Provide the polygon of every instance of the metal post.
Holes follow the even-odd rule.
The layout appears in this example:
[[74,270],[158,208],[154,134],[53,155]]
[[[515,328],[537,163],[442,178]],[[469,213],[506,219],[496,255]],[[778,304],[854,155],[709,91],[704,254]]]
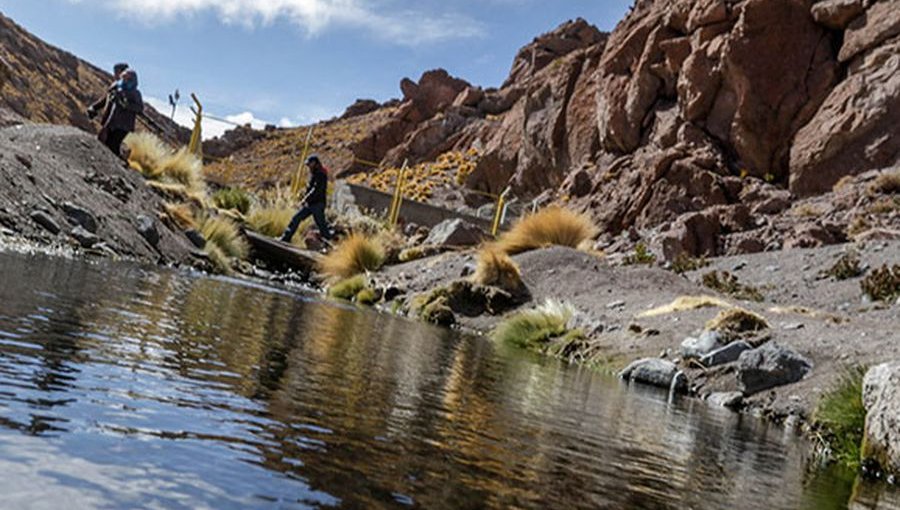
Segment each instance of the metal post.
[[501,225],[505,218],[506,208],[506,197],[511,188],[506,188],[499,196],[497,201],[491,234],[493,237],[497,237]]
[[198,156],[202,160],[203,156],[202,147],[202,131],[203,107],[196,95],[192,92],[191,97],[196,105],[195,114],[195,122],[189,146],[189,152]]
[[315,126],[311,126],[308,131],[297,172],[292,181],[291,186],[291,193],[294,198],[299,196],[303,182],[303,178],[306,173],[305,168],[306,159],[309,155],[309,151],[315,128]]
[[396,226],[399,220],[399,215],[403,200],[403,188],[405,184],[405,176],[408,166],[408,160],[406,160],[400,170],[398,176],[397,183],[392,203],[391,209],[389,213],[389,222],[391,226]]

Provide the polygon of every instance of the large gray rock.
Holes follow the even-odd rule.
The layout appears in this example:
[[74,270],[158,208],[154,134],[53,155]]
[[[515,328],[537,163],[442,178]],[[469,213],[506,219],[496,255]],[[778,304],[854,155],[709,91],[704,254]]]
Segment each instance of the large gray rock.
[[733,362],[738,360],[742,353],[754,349],[751,345],[744,341],[739,340],[731,343],[726,346],[719,348],[700,358],[700,363],[707,367],[712,367]]
[[71,237],[77,241],[81,247],[88,249],[92,248],[99,244],[101,241],[99,237],[80,226],[76,226],[70,233]]
[[683,374],[673,362],[666,360],[654,358],[648,358],[634,361],[620,373],[619,377],[627,381],[632,381],[668,389],[673,388],[677,391],[681,392],[685,390],[687,386],[687,381]]
[[864,379],[863,390],[863,401],[867,412],[866,421],[866,436],[863,453],[864,457],[876,461],[881,468],[893,474],[900,474],[900,361],[877,366],[869,370]]
[[57,235],[61,230],[59,225],[46,211],[40,210],[36,210],[31,213],[30,216],[33,221],[52,234]]
[[471,246],[479,244],[485,238],[485,234],[482,229],[477,226],[460,219],[451,219],[440,223],[432,229],[424,244],[438,246]]
[[683,357],[689,359],[694,359],[701,358],[723,346],[723,340],[721,334],[715,331],[705,331],[698,337],[689,337],[684,340],[681,345],[681,352]]
[[761,347],[742,353],[737,361],[737,378],[740,389],[746,395],[751,395],[772,388],[800,381],[812,368],[812,363],[806,358],[790,349],[775,342],[769,342]]

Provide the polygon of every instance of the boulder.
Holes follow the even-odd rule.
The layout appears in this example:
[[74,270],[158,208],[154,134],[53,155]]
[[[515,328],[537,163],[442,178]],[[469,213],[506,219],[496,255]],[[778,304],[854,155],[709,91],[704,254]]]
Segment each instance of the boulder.
[[900,474],[900,362],[893,362],[876,366],[870,369],[865,376],[863,386],[863,401],[867,412],[863,456],[878,463],[880,468],[894,474]]
[[145,215],[138,215],[136,218],[136,227],[141,236],[152,246],[158,246],[160,239],[160,233],[153,219]]
[[684,358],[691,359],[703,358],[710,353],[722,347],[723,338],[717,331],[705,331],[698,337],[689,337],[684,340],[681,345],[681,353]]
[[420,113],[423,120],[427,119],[451,105],[461,92],[470,87],[470,84],[463,80],[453,77],[446,70],[438,69],[425,72],[417,83],[407,78],[401,82],[401,90],[404,96],[404,100],[411,102]]
[[372,112],[380,108],[381,106],[377,101],[370,99],[357,99],[353,104],[346,109],[340,118],[345,119],[361,116]]
[[700,358],[700,363],[707,367],[712,367],[737,361],[742,353],[754,349],[751,345],[744,341],[736,341],[708,353]]
[[682,392],[687,389],[687,381],[683,374],[678,368],[676,364],[670,361],[656,358],[646,358],[634,362],[620,372],[619,377],[624,380],[638,382],[644,384],[670,389],[674,388],[675,391]]
[[658,242],[661,246],[663,257],[668,261],[674,260],[680,255],[685,255],[693,257],[706,256],[715,256],[718,252],[719,236],[722,228],[716,215],[696,212],[683,215],[677,219],[671,229],[663,234]]
[[31,213],[30,216],[33,221],[42,227],[47,231],[54,235],[58,234],[61,230],[59,225],[46,211],[40,210],[36,210]]
[[819,23],[833,30],[842,30],[846,28],[849,23],[861,14],[864,10],[863,0],[826,0],[815,3],[810,10],[814,19]]
[[66,202],[61,205],[61,207],[69,222],[73,225],[79,226],[95,235],[99,227],[98,222],[94,214],[85,208],[70,202]]
[[706,401],[715,406],[728,408],[731,409],[739,409],[743,403],[743,394],[740,392],[716,392],[707,396]]
[[770,342],[762,346],[742,353],[739,357],[737,363],[737,379],[739,387],[745,395],[751,395],[772,388],[800,381],[812,368],[812,363],[806,358],[790,349],[775,342]]
[[864,15],[856,17],[844,33],[843,45],[838,56],[841,62],[849,62],[858,55],[877,46],[883,42],[900,34],[900,3],[896,0],[878,0],[869,2],[869,6]]
[[435,246],[471,246],[476,245],[483,241],[486,236],[483,230],[477,226],[458,218],[444,221],[440,223],[433,228],[426,239],[424,244]]
[[524,82],[559,58],[580,49],[599,44],[605,40],[606,35],[583,19],[579,18],[564,24],[552,31],[535,38],[533,42],[521,49],[516,56],[511,71],[503,87]]
[[187,229],[184,233],[187,238],[191,243],[194,246],[199,249],[205,248],[206,244],[206,240],[202,234],[198,230],[194,229]]

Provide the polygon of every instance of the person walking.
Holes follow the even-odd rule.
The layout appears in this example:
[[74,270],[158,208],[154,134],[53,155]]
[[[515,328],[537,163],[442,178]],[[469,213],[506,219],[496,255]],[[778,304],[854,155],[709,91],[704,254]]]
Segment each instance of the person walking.
[[310,177],[303,205],[299,211],[295,214],[290,223],[280,238],[281,242],[290,242],[301,222],[310,216],[314,218],[318,230],[322,238],[330,241],[334,236],[333,232],[327,221],[325,213],[327,201],[328,170],[321,162],[318,156],[312,154],[305,162],[310,171]]
[[138,77],[135,71],[128,68],[127,64],[117,64],[114,68],[114,75],[117,79],[108,89],[105,97],[91,105],[87,113],[92,120],[102,111],[100,120],[101,126],[98,138],[104,144],[116,155],[120,157],[121,145],[127,135],[135,130],[137,116],[143,114],[144,108],[142,96],[138,88]]

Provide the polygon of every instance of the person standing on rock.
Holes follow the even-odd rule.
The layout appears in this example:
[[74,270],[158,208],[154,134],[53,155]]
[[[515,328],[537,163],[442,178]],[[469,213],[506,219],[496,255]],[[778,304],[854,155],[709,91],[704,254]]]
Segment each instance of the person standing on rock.
[[99,140],[103,143],[115,154],[119,157],[122,143],[126,136],[135,130],[137,116],[143,113],[144,108],[142,96],[138,88],[138,78],[136,72],[128,68],[126,64],[117,64],[114,69],[116,80],[109,88],[105,97],[92,105],[88,110],[88,116],[93,119],[102,111],[101,120],[101,129],[98,135]]
[[306,164],[310,171],[310,178],[303,206],[294,216],[279,240],[289,244],[301,222],[312,215],[320,234],[325,240],[331,240],[334,234],[327,221],[325,214],[327,199],[328,171],[315,154],[307,159]]

